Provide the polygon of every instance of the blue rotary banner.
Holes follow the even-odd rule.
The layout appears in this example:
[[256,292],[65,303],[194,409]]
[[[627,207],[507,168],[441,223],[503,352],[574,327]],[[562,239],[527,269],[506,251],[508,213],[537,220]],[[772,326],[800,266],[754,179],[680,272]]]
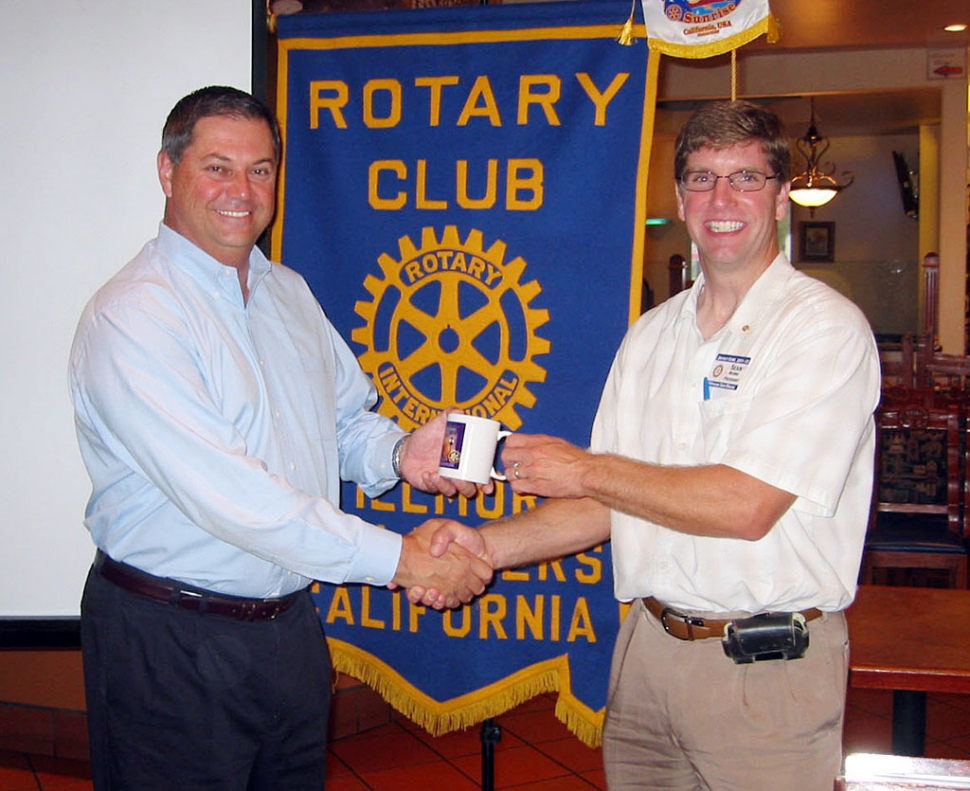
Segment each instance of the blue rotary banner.
[[[647,179],[656,79],[645,46],[622,46],[615,41],[630,4],[610,2],[568,2],[355,14],[316,14],[279,19],[278,110],[285,139],[281,210],[272,234],[273,257],[300,271],[377,386],[380,411],[410,430],[450,406],[497,420],[510,430],[559,435],[584,447],[612,356],[631,318],[639,314]],[[318,587],[316,598],[337,668],[369,683],[401,711],[433,733],[443,733],[497,715],[536,694],[558,690],[557,715],[586,743],[598,744],[612,647],[622,609],[614,598],[608,545],[560,561],[500,573],[483,597],[463,609],[442,613],[409,604],[401,592],[354,585]],[[404,484],[375,500],[345,483],[342,508],[403,534],[432,516],[449,516],[474,525],[536,505],[498,482],[494,496],[453,500],[425,495]]]

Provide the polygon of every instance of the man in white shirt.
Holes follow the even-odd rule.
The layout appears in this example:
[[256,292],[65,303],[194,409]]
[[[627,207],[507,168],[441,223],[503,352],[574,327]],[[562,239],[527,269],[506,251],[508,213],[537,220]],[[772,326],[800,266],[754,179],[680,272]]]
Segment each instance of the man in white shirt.
[[[615,596],[634,603],[617,636],[604,729],[604,762],[609,789],[716,789],[830,791],[839,770],[848,652],[844,610],[854,598],[871,496],[875,412],[880,385],[877,351],[868,322],[856,306],[833,290],[795,270],[778,248],[776,223],[788,213],[790,157],[788,140],[775,114],[748,102],[720,102],[701,109],[687,122],[676,143],[675,172],[679,213],[700,253],[701,274],[692,287],[645,314],[629,331],[615,357],[595,419],[589,451],[552,437],[512,435],[502,456],[515,492],[549,498],[532,511],[473,530],[439,519],[433,552],[457,540],[499,569],[557,557],[612,539]],[[435,591],[418,587],[408,595],[439,606]]]

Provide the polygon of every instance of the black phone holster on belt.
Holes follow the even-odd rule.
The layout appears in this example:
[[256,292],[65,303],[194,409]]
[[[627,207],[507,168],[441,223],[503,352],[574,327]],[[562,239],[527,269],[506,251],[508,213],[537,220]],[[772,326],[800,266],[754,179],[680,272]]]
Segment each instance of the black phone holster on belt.
[[733,621],[726,626],[722,642],[723,651],[737,664],[745,664],[760,661],[780,659],[787,660],[801,658],[805,653],[809,644],[809,634],[806,618],[800,613],[766,613]]

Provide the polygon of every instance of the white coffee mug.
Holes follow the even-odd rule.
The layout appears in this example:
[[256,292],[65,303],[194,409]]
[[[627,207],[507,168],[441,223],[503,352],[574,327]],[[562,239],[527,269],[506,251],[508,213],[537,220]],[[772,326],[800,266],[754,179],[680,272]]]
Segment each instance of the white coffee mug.
[[484,484],[491,478],[503,481],[507,479],[505,475],[497,472],[494,468],[495,457],[499,441],[511,435],[511,431],[502,430],[499,422],[489,419],[466,414],[455,413],[448,416],[439,469],[439,475]]

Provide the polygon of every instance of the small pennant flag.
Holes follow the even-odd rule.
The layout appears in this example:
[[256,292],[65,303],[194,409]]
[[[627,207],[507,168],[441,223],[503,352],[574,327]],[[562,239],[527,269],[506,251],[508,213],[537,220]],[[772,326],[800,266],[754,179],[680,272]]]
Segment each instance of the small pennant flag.
[[735,50],[766,33],[770,42],[777,41],[777,23],[770,11],[768,0],[641,0],[649,47],[652,51],[682,58],[706,58]]

